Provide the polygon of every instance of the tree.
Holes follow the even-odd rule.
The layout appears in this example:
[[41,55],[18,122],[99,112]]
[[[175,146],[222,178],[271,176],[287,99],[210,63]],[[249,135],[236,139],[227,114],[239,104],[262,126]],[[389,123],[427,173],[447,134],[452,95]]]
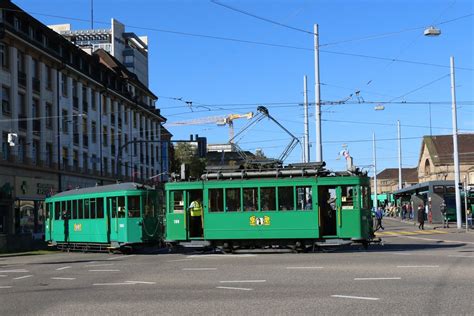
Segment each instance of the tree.
[[181,165],[183,162],[186,166],[186,175],[193,178],[199,178],[203,172],[206,166],[206,158],[199,158],[197,155],[197,148],[189,143],[179,143],[175,146],[174,153],[175,151],[173,162],[172,160],[171,167],[172,171],[180,175]]

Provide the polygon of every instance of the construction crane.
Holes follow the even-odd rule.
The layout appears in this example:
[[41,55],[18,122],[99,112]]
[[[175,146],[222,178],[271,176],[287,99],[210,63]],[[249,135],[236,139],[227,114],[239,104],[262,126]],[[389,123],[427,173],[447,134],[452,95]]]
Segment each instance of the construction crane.
[[214,116],[199,118],[191,120],[183,121],[172,122],[166,125],[169,126],[180,126],[199,125],[215,123],[219,126],[223,126],[228,125],[229,127],[229,142],[232,143],[234,136],[234,128],[233,121],[237,119],[243,118],[250,119],[254,116],[253,112],[249,112],[244,114],[231,114],[224,116]]

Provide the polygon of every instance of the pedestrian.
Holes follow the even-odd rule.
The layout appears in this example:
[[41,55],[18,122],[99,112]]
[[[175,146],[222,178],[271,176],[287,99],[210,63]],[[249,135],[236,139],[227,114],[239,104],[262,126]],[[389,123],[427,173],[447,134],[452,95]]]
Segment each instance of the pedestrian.
[[403,204],[402,209],[402,220],[405,220],[407,216],[407,205],[405,204]]
[[378,207],[378,208],[375,214],[376,220],[376,226],[375,231],[377,231],[379,229],[385,230],[382,224],[383,212],[383,211],[381,207]]
[[440,211],[442,215],[443,223],[443,228],[449,228],[449,223],[447,213],[447,208],[444,200],[443,200],[440,206]]
[[68,211],[66,210],[63,211],[64,230],[64,241],[65,243],[69,243],[69,222],[70,216]]
[[191,237],[201,237],[203,236],[202,225],[203,224],[202,219],[203,208],[202,206],[201,199],[198,197],[189,205],[188,210],[189,210],[191,231],[190,232]]
[[418,211],[418,215],[417,213],[419,225],[419,229],[424,230],[424,217],[425,213],[424,208],[422,204],[419,204],[417,211]]

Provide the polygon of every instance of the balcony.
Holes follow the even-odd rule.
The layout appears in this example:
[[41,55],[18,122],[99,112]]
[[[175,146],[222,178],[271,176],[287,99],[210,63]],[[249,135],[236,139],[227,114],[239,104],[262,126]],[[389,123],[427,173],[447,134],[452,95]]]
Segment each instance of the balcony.
[[18,71],[18,84],[23,87],[26,87],[26,73],[21,71]]

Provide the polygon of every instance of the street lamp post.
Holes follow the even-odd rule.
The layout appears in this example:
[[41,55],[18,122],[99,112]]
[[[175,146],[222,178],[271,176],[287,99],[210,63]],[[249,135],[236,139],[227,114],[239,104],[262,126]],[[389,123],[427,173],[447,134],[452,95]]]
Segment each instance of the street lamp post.
[[314,45],[315,79],[315,105],[316,109],[315,113],[316,121],[316,162],[323,162],[322,149],[322,138],[321,131],[322,133],[321,122],[321,111],[320,88],[319,62],[319,43],[318,24],[314,24]]

